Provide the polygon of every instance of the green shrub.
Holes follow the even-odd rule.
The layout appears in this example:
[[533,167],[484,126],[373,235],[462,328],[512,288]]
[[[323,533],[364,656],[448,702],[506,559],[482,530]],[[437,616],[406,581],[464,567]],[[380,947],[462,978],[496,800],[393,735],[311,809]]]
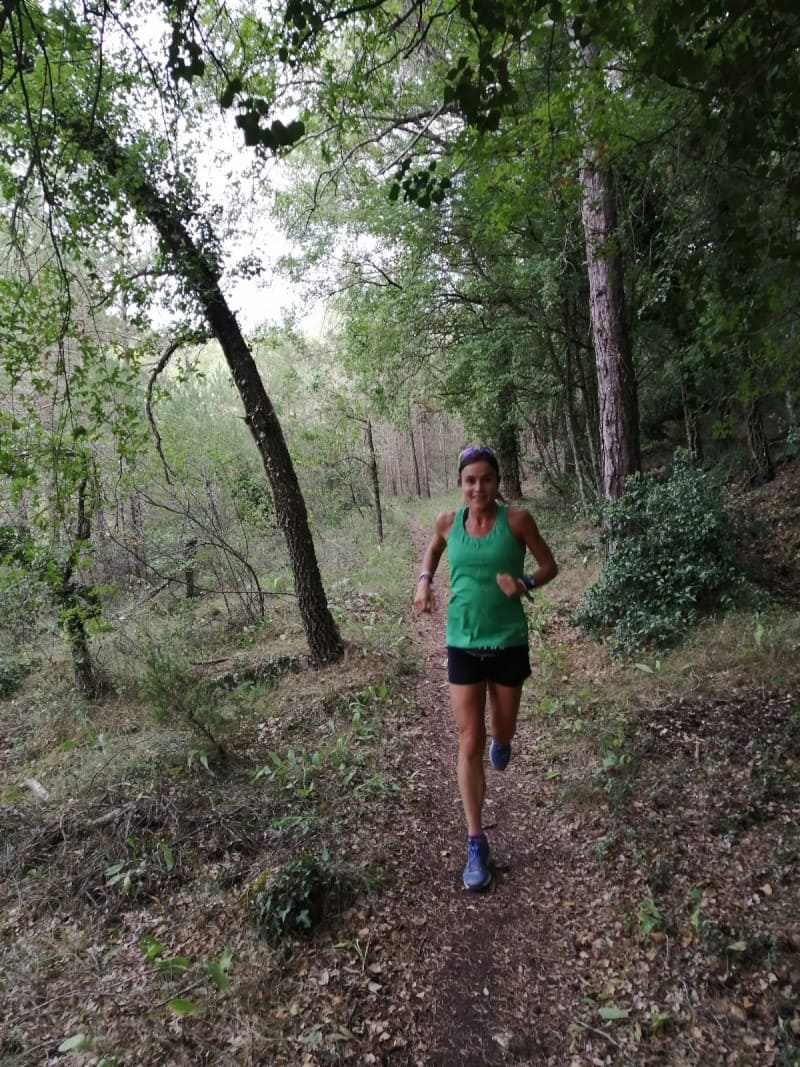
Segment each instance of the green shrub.
[[18,649],[47,631],[55,629],[55,613],[51,607],[51,600],[45,583],[23,569],[0,561],[0,644],[7,649],[14,648]]
[[217,699],[204,682],[196,677],[196,670],[192,665],[168,649],[148,640],[139,649],[140,665],[137,684],[140,699],[150,707],[157,722],[170,722],[177,718],[190,726],[215,747],[219,756],[224,756],[225,750],[219,735],[225,724],[225,719],[218,707]]
[[340,909],[349,901],[351,894],[349,883],[325,863],[317,861],[312,855],[304,854],[262,877],[254,893],[252,902],[256,920],[267,939],[275,944],[288,937],[309,934],[327,916]]
[[743,582],[731,554],[730,522],[722,508],[720,486],[709,473],[690,468],[684,456],[677,456],[671,475],[663,482],[640,474],[627,480],[625,497],[604,507],[604,516],[613,550],[604,567],[600,580],[590,587],[573,620],[595,636],[607,636],[613,649],[631,655],[646,647],[663,648],[678,641],[695,622],[700,611],[712,607]]
[[23,680],[30,669],[30,665],[15,659],[0,656],[0,700],[10,697],[20,686]]

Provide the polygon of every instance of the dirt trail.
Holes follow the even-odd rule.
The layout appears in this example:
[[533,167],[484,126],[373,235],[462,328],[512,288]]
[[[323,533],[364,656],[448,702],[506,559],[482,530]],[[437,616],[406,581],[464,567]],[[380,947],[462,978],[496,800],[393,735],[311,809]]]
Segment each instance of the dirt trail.
[[[428,976],[433,1004],[428,1062],[439,1064],[528,1064],[563,1063],[566,1035],[552,1014],[565,1006],[561,970],[573,954],[555,911],[564,872],[576,859],[569,829],[553,818],[553,799],[538,778],[530,747],[533,731],[522,724],[508,770],[501,775],[487,764],[486,828],[491,843],[495,877],[490,891],[473,895],[462,889],[461,872],[465,860],[466,836],[455,776],[456,740],[449,709],[444,646],[445,597],[440,590],[433,615],[418,619],[416,631],[426,664],[415,694],[425,716],[416,754],[427,787],[428,809],[418,828],[419,851],[416,890],[418,914],[425,919],[425,938],[420,947],[420,962]],[[427,534],[416,528],[413,533],[420,559]]]

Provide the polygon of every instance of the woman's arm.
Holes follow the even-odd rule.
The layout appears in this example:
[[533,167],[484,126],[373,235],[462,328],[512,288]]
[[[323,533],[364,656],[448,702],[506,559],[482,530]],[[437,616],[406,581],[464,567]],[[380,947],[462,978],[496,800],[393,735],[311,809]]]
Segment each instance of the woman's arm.
[[432,588],[433,577],[435,573],[442,555],[446,548],[447,539],[455,517],[455,512],[441,513],[437,518],[435,526],[435,533],[424,554],[421,569],[414,596],[413,605],[417,613],[430,613],[433,605]]
[[[536,587],[544,585],[551,581],[558,574],[558,567],[549,547],[541,535],[533,518],[527,510],[514,508],[508,511],[508,521],[512,534],[529,550],[536,560],[537,566],[531,576]],[[498,586],[509,596],[524,596],[527,590],[521,579],[510,575],[497,575]]]

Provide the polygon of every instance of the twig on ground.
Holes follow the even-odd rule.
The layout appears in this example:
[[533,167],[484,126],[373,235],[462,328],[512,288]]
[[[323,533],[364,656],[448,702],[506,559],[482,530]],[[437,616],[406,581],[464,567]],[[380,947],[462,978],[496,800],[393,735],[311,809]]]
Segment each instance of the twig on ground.
[[247,803],[238,806],[231,811],[213,815],[208,818],[198,827],[177,838],[170,842],[170,847],[174,849],[181,844],[193,837],[204,832],[212,825],[221,823],[225,817],[230,818],[242,811],[253,807]]
[[604,1038],[607,1041],[616,1047],[620,1049],[622,1046],[604,1030],[594,1027],[581,1020],[576,1020],[576,1024],[582,1028]]
[[195,981],[181,990],[171,994],[165,999],[157,1003],[154,1007],[163,1007],[168,1005],[171,1001],[184,998],[190,992],[206,983],[206,978],[204,977]]

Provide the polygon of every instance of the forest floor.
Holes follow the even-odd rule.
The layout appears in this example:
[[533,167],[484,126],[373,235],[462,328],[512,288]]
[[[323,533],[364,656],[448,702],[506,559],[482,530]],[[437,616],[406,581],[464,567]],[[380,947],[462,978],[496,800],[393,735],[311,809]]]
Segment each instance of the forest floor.
[[[800,632],[796,624],[800,475],[784,470],[776,486],[742,498],[750,516],[740,551],[758,558],[762,581],[785,599],[789,609],[722,620],[663,661],[621,665],[569,624],[565,605],[547,604],[532,618],[534,677],[528,682],[512,762],[502,775],[488,768],[487,823],[494,865],[491,890],[471,895],[461,885],[465,846],[445,673],[443,603],[430,618],[388,617],[380,592],[345,592],[338,606],[376,633],[371,644],[350,644],[344,663],[319,672],[294,669],[290,658],[272,659],[288,668],[262,685],[242,682],[225,699],[231,723],[227,757],[210,762],[189,735],[155,729],[137,701],[122,694],[77,715],[66,678],[44,672],[0,705],[0,1061],[3,1065],[244,1064],[528,1065],[777,1065],[800,1065]],[[260,665],[264,646],[204,655],[201,673]],[[585,546],[572,534],[555,544],[564,589],[577,582]],[[416,558],[427,535],[413,524]],[[293,650],[283,632],[269,649]]]

